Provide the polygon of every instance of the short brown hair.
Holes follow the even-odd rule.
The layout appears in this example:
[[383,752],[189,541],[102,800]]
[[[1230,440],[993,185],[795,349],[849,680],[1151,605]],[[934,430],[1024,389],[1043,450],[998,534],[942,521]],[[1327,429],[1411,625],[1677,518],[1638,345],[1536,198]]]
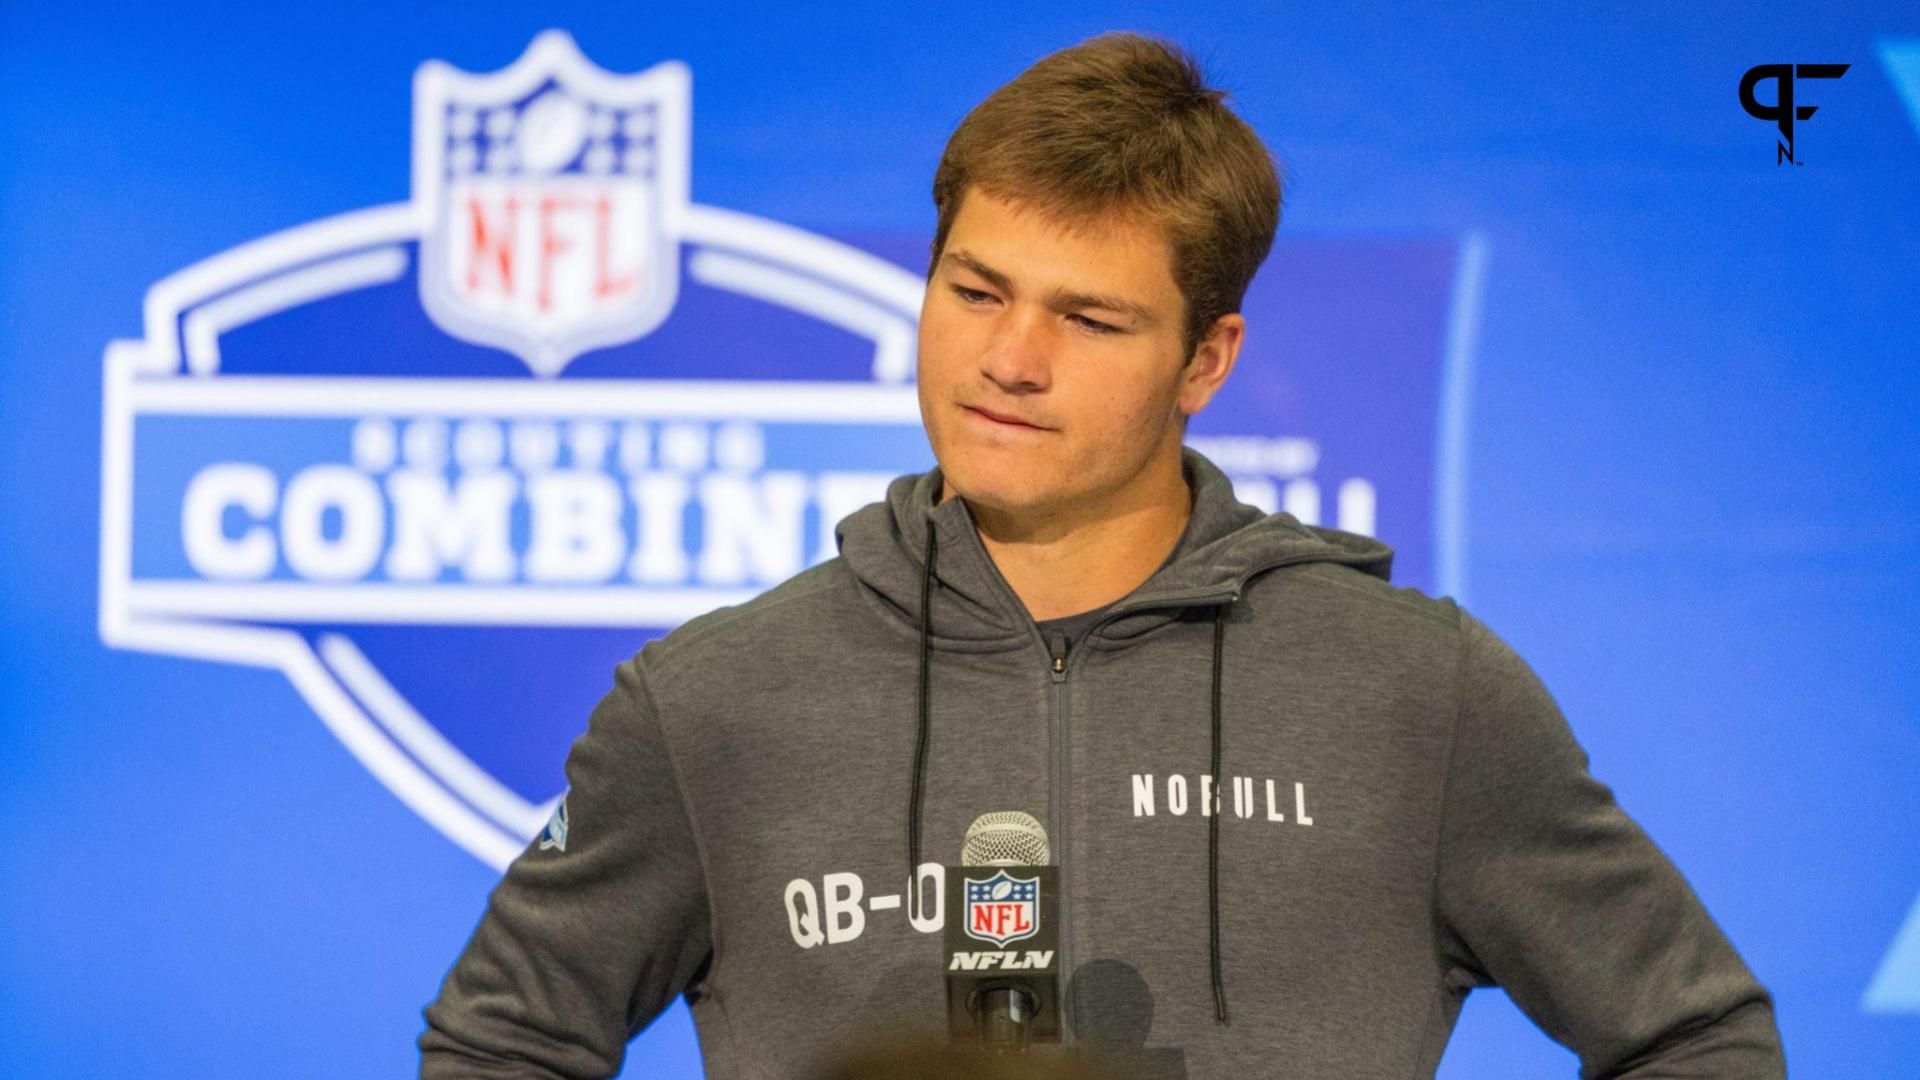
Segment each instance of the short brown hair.
[[1044,57],[972,109],[952,134],[932,183],[937,222],[929,274],[939,261],[951,226],[967,191],[973,188],[1032,207],[1060,220],[1076,221],[1116,214],[1137,214],[1166,229],[1172,247],[1174,277],[1186,302],[1185,344],[1188,357],[1219,316],[1238,311],[1246,289],[1270,249],[1281,208],[1281,175],[1270,152],[1250,127],[1222,103],[1226,92],[1208,87],[1195,59],[1171,43],[1137,34],[1114,31]]

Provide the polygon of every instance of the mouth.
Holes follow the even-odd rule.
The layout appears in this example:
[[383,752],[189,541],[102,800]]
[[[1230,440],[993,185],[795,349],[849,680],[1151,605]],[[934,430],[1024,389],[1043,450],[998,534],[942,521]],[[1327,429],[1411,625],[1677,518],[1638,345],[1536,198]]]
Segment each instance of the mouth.
[[962,406],[966,411],[997,427],[1018,430],[1045,431],[1052,430],[1019,419],[1015,417],[972,406]]

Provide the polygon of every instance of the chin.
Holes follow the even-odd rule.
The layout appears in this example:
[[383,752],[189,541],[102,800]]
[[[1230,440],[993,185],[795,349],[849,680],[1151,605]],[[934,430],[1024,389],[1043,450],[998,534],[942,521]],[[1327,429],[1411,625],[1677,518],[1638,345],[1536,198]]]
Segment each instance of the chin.
[[949,471],[943,465],[943,475],[952,491],[972,505],[1010,513],[1025,512],[1045,507],[1057,501],[1059,495],[1047,483],[1034,476],[1010,475],[1010,469],[994,467],[991,463],[974,462],[961,464]]

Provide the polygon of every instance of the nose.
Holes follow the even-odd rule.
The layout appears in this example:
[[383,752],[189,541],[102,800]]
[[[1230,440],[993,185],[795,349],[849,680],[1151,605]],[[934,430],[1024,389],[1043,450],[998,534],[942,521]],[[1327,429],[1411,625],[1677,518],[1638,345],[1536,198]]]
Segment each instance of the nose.
[[1050,385],[1052,352],[1049,327],[1044,313],[1017,308],[1005,314],[980,361],[981,372],[1004,391],[1013,395],[1044,391]]

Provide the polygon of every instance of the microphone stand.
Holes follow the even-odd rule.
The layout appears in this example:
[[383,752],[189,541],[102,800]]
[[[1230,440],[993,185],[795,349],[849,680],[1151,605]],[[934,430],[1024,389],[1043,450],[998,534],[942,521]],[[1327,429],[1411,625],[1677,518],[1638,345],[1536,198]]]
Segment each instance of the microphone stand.
[[1002,986],[983,990],[977,998],[978,1006],[975,1012],[979,1042],[984,1051],[991,1054],[1018,1053],[1027,1049],[1034,1006],[1031,996],[1022,989],[1012,986]]

